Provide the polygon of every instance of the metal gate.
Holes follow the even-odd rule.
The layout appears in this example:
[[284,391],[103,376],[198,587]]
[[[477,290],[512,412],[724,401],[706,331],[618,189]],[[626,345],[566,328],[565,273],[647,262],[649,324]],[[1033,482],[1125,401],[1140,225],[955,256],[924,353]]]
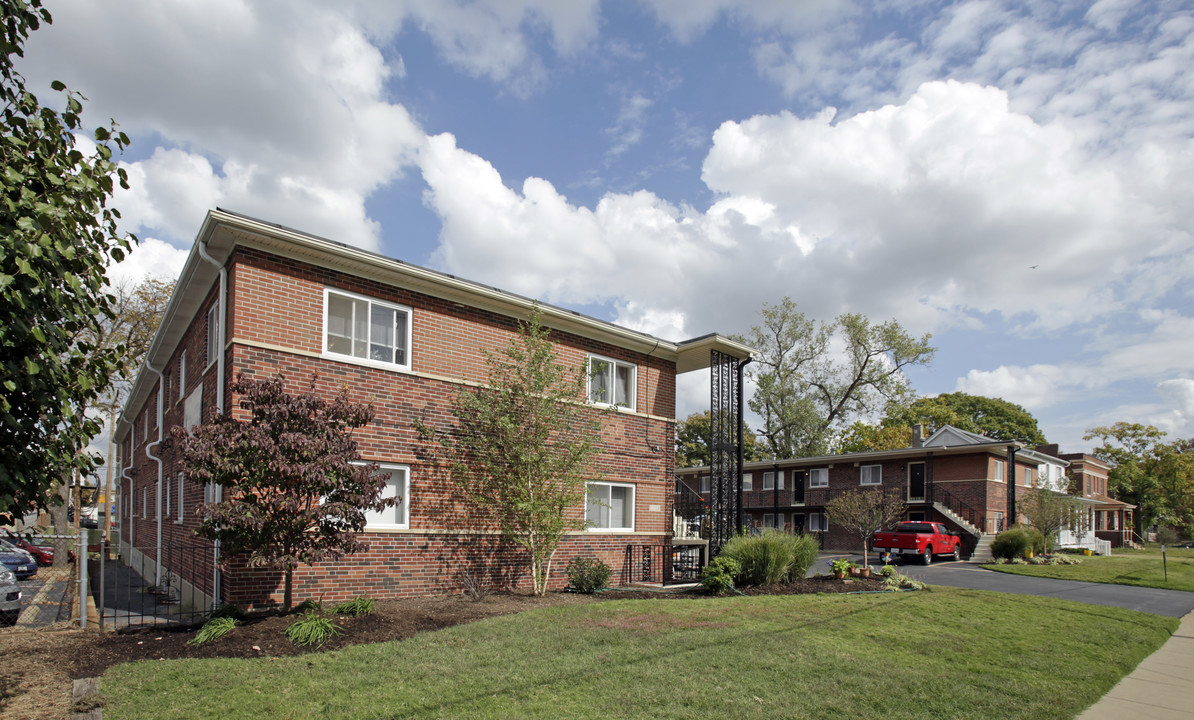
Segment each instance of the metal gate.
[[161,548],[161,564],[157,562],[158,550],[157,546],[139,547],[123,545],[118,549],[107,547],[89,558],[90,591],[94,600],[100,626],[105,629],[121,629],[140,626],[190,624],[203,622],[220,600],[213,594],[215,565],[213,548],[209,545],[164,544]]

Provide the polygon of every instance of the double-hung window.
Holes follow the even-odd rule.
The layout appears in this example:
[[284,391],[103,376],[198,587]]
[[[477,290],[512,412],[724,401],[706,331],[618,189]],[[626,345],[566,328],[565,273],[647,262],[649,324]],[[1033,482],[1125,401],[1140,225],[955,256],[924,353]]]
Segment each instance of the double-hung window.
[[810,487],[816,488],[821,487],[828,487],[828,468],[814,468],[809,471],[810,483]]
[[381,494],[382,499],[397,498],[397,503],[380,511],[369,509],[365,510],[366,530],[389,530],[409,528],[409,493],[410,487],[408,467],[403,465],[379,464],[377,475],[387,477],[385,486]]
[[703,494],[711,492],[711,477],[707,475],[702,475],[699,479],[699,492]]
[[860,485],[881,485],[882,481],[882,465],[865,465],[861,467],[860,480]]
[[587,484],[585,519],[587,527],[591,530],[612,530],[633,531],[634,521],[635,486],[631,484],[600,482],[592,482]]
[[390,368],[410,369],[411,309],[339,291],[327,289],[325,293],[324,338],[324,351],[328,354],[353,358],[361,363]]
[[1004,482],[1004,461],[1000,460],[995,460],[994,477],[994,482]]
[[774,490],[777,488],[776,482],[777,474],[778,474],[778,489],[784,489],[784,484],[782,472],[778,473],[772,471],[763,472],[763,491]]
[[752,491],[753,487],[753,477],[752,473],[744,473],[743,478],[742,487],[743,491]]
[[810,532],[824,532],[828,531],[828,525],[826,517],[823,513],[810,513],[808,517],[808,527]]
[[589,355],[588,399],[595,404],[623,407],[633,410],[636,406],[636,397],[637,369],[635,365],[595,355]]

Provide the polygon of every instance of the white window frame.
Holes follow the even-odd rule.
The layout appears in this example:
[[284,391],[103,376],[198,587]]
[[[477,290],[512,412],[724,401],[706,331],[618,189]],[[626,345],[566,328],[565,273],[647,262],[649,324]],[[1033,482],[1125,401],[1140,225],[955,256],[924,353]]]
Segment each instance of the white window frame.
[[164,511],[164,515],[167,519],[171,517],[171,506],[172,502],[171,491],[172,482],[168,479],[163,479],[164,491],[163,505]]
[[141,517],[148,520],[148,505],[147,501],[148,493],[148,486],[143,486],[142,499],[142,512]]
[[[591,353],[587,355],[588,369],[588,376],[586,380],[586,396],[590,403],[601,406],[635,411],[637,406],[637,366],[638,365]],[[597,363],[603,363],[608,367],[610,375],[608,387],[613,388],[615,384],[618,368],[627,368],[631,371],[627,388],[628,396],[626,403],[618,403],[614,401],[605,401],[594,398],[593,378],[597,373],[595,367]]]
[[[829,486],[828,472],[828,468],[809,468],[809,488],[825,488]],[[817,478],[821,478],[820,482]]]
[[[871,486],[877,486],[882,485],[882,466],[879,464],[873,464],[871,465],[863,465],[860,469],[860,485]],[[868,474],[872,477],[868,481]]]
[[186,376],[186,366],[187,354],[185,350],[181,353],[179,367],[179,392],[178,399],[181,400],[185,398],[186,394]]
[[207,314],[208,327],[207,328],[207,361],[205,369],[210,368],[216,361],[217,353],[223,351],[219,346],[219,320],[218,316],[219,302],[217,301],[212,305]]
[[699,493],[703,494],[711,492],[711,476],[707,475],[703,475],[698,477],[698,483]]
[[775,515],[772,513],[764,513],[763,518],[763,529],[773,529],[775,525]]
[[175,524],[182,524],[184,519],[184,475],[181,471],[177,477],[177,496],[176,500],[177,506],[177,512],[174,520]]
[[828,532],[828,523],[824,513],[809,513],[807,525],[808,532]]
[[[400,497],[401,502],[380,512],[365,510],[365,532],[384,530],[407,530],[410,526],[410,506],[411,488],[410,469],[408,465],[378,462],[378,474],[390,473],[390,476],[382,493],[381,498]],[[400,490],[395,478],[401,476]],[[388,520],[382,517],[383,513],[391,516]]]
[[753,473],[743,473],[742,488],[744,492],[751,491],[753,490]]
[[[321,334],[322,352],[323,357],[359,365],[394,371],[410,372],[412,368],[413,348],[413,310],[409,307],[338,289],[324,288],[324,300],[322,312]],[[405,357],[403,363],[375,360],[368,357],[370,342],[368,335],[364,340],[366,351],[366,357],[360,357],[353,354],[345,354],[328,349],[328,340],[329,302],[332,295],[337,295],[355,301],[368,302],[368,313],[375,306],[391,310],[404,315],[405,323],[396,323],[396,331],[399,326],[405,335]],[[366,333],[371,332],[372,324],[367,318],[365,323]]]
[[993,481],[1001,483],[1005,481],[1005,465],[1003,460],[995,459],[995,469]]
[[[618,482],[597,481],[586,483],[585,506],[585,521],[586,529],[590,532],[634,532],[636,518],[635,505],[637,498],[637,489],[635,484]],[[609,488],[620,487],[629,489],[629,495],[627,503],[630,519],[628,526],[616,526],[602,527],[596,524],[594,520],[590,519],[590,504],[589,497],[593,492],[593,488]],[[597,498],[598,502],[602,502],[602,498]]]

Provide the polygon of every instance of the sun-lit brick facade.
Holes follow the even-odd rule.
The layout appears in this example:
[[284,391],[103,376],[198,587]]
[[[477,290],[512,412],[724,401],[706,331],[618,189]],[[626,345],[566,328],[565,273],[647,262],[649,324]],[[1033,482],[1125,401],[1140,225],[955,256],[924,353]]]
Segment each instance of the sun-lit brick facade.
[[[198,545],[195,509],[215,492],[180,479],[179,462],[168,429],[214,416],[222,373],[224,412],[243,414],[227,386],[239,373],[259,378],[282,374],[290,392],[304,392],[314,380],[316,393],[329,398],[345,388],[351,400],[373,404],[376,419],[354,434],[363,459],[406,469],[406,519],[402,526],[367,530],[368,551],[337,561],[299,568],[295,574],[295,601],[310,597],[331,601],[363,594],[383,598],[461,591],[467,576],[482,576],[498,586],[529,586],[525,554],[489,528],[466,523],[463,502],[450,480],[425,465],[425,449],[413,421],[444,427],[451,423],[450,406],[456,393],[487,381],[486,352],[498,352],[517,336],[519,321],[531,313],[531,301],[487,288],[242,217],[216,211],[209,216],[168,311],[117,431],[121,450],[122,552],[146,574],[158,574],[158,552],[167,571],[183,575],[170,556],[171,548]],[[713,336],[677,345],[566,311],[544,306],[541,315],[563,364],[580,368],[591,355],[603,359],[634,377],[625,391],[633,402],[619,407],[587,406],[602,425],[602,444],[597,463],[603,481],[618,489],[623,515],[609,529],[593,528],[568,534],[555,557],[551,586],[563,585],[565,564],[574,556],[599,557],[613,568],[615,580],[629,575],[628,559],[634,546],[666,547],[671,535],[674,466],[675,384],[678,365],[697,366],[713,347],[745,354],[748,349]],[[409,335],[392,365],[330,351],[333,322],[330,303],[343,299],[409,319]],[[233,566],[217,577],[186,576],[198,596],[218,594],[224,600],[254,605],[278,602],[282,591],[281,573]],[[221,285],[218,268],[226,273],[222,348],[218,347]],[[209,263],[196,255],[200,247],[221,260]],[[569,510],[575,518],[585,518],[584,505]],[[163,433],[157,423],[159,396],[162,403]]]

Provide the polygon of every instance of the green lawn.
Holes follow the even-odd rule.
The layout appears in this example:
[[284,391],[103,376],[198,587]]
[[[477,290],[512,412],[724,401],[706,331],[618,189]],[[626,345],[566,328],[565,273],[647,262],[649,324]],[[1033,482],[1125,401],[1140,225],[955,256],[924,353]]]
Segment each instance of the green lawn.
[[1194,549],[1171,549],[1167,551],[1168,580],[1166,580],[1160,549],[1151,549],[1143,550],[1116,550],[1112,556],[1084,557],[1082,565],[989,565],[984,567],[1001,572],[1069,580],[1162,588],[1194,592]]
[[626,600],[537,610],[426,633],[402,642],[359,646],[335,652],[274,660],[149,661],[110,668],[101,682],[107,718],[444,718],[927,718],[1073,718],[1164,642],[1178,625],[1175,619],[1125,610],[1033,597],[938,587],[935,591],[894,594],[738,597],[715,600]]

